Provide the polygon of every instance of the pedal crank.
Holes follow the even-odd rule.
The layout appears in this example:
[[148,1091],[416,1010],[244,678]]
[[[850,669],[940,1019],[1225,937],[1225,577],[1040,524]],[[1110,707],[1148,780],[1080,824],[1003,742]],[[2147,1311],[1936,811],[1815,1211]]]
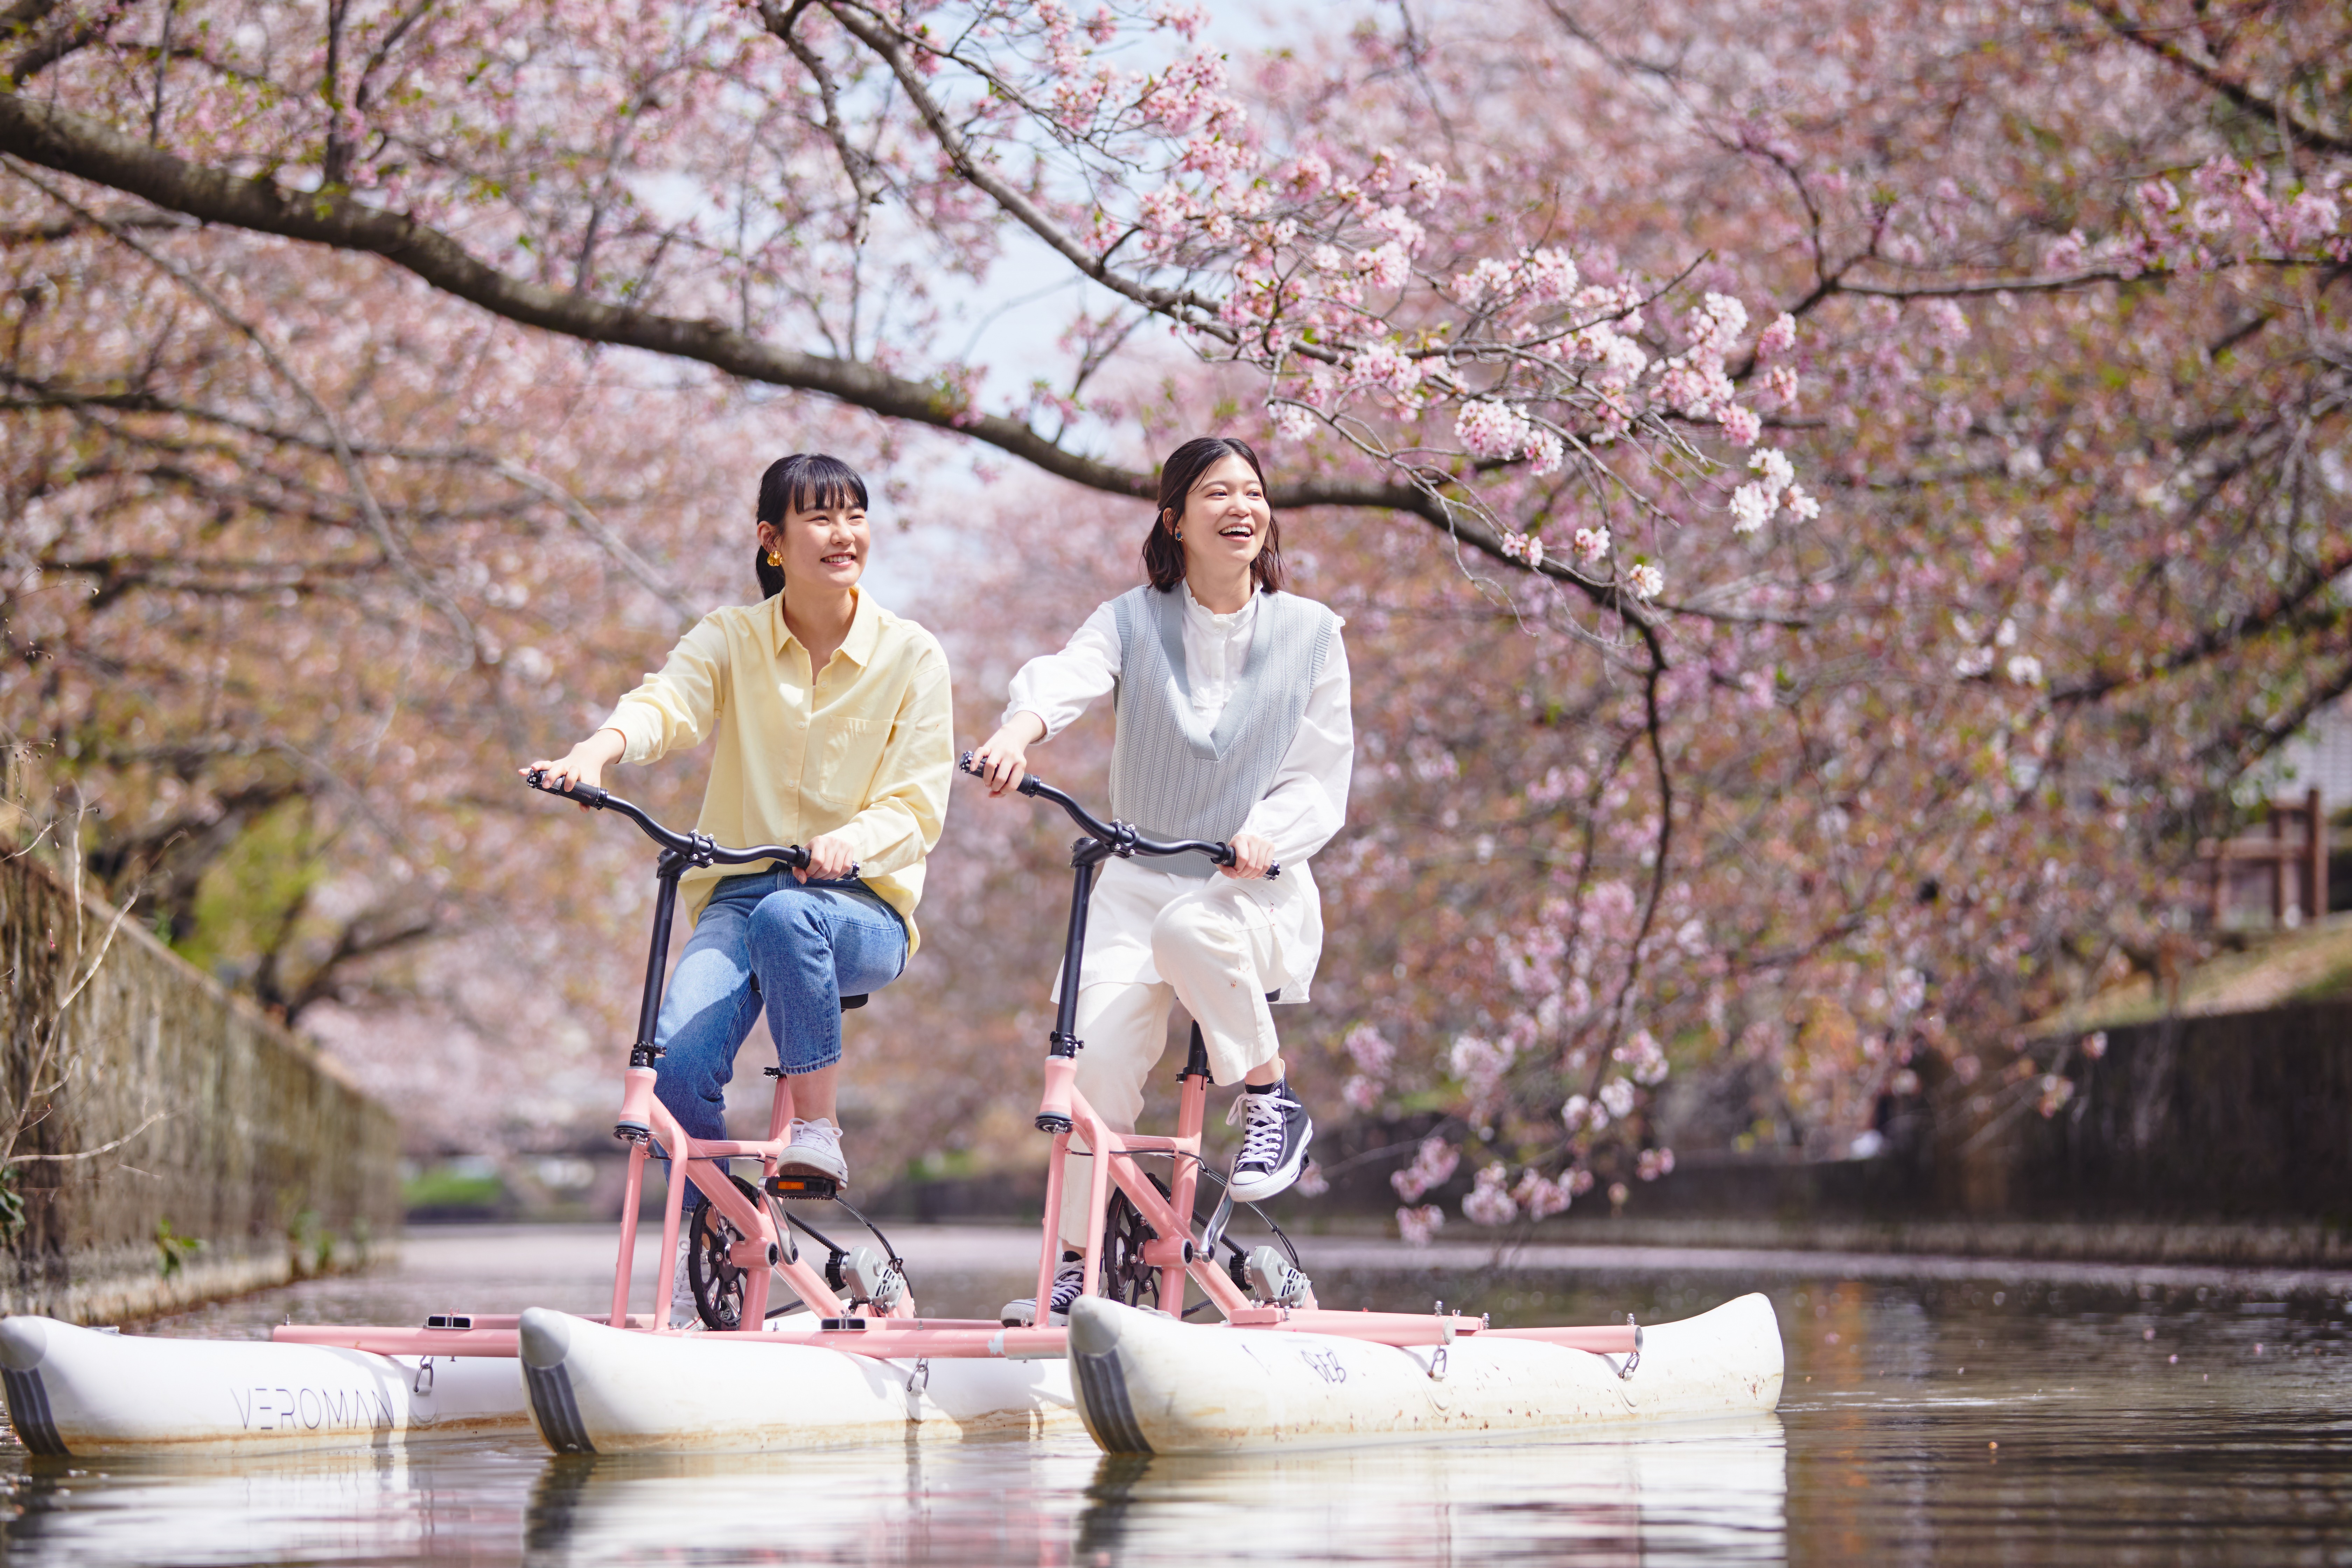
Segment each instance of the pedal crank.
[[1232,1218],[1234,1207],[1234,1201],[1229,1186],[1223,1190],[1220,1201],[1210,1218],[1198,1248],[1199,1257],[1213,1259],[1216,1250]]

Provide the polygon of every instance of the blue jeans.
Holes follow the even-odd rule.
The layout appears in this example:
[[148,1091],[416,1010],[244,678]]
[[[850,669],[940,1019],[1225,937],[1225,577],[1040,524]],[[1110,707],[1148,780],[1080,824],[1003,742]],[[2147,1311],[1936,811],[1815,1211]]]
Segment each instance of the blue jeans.
[[802,884],[782,868],[723,879],[699,917],[666,993],[657,1024],[656,1095],[689,1136],[709,1140],[724,1138],[723,1103],[735,1057],[763,1005],[783,1071],[797,1076],[832,1066],[841,1057],[840,998],[881,989],[902,973],[908,953],[906,926],[896,911],[859,880]]

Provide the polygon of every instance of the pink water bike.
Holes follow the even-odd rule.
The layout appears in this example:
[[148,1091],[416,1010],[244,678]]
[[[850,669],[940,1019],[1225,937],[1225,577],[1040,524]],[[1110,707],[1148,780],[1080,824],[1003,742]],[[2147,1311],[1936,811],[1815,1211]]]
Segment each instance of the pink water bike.
[[[656,1029],[681,877],[693,867],[807,864],[799,846],[722,847],[705,835],[667,828],[633,804],[593,785],[551,789],[534,773],[531,787],[630,818],[658,846],[654,923],[615,1132],[629,1147],[610,1313],[585,1321],[658,1337],[691,1331],[709,1342],[817,1346],[880,1360],[1060,1357],[1067,1331],[1057,1326],[919,1317],[906,1263],[882,1230],[850,1206],[830,1179],[781,1168],[793,1105],[790,1083],[778,1069],[765,1140],[704,1140],[688,1136],[654,1094]],[[1322,1309],[1294,1245],[1256,1205],[1237,1205],[1225,1190],[1204,1220],[1196,1211],[1202,1176],[1223,1188],[1225,1177],[1203,1163],[1202,1132],[1210,1074],[1197,1026],[1183,1071],[1173,1136],[1122,1132],[1108,1125],[1076,1086],[1076,1014],[1089,901],[1098,870],[1109,858],[1202,853],[1221,866],[1234,860],[1227,843],[1150,840],[1126,823],[1107,822],[1032,774],[1018,792],[1058,805],[1077,825],[1061,985],[1034,1125],[1052,1138],[1036,1267],[1036,1301],[1048,1300],[1057,1263],[1064,1159],[1075,1139],[1092,1152],[1084,1292],[1181,1318],[1213,1311],[1230,1323],[1409,1346],[1443,1344],[1481,1331],[1623,1356],[1637,1349],[1637,1330],[1616,1326],[1495,1330],[1462,1312],[1405,1313]],[[519,1315],[446,1312],[415,1328],[285,1324],[272,1338],[406,1356],[516,1356]],[[674,1258],[682,1235],[698,1322],[685,1330],[668,1324],[658,1286],[653,1313],[631,1313],[631,1285],[646,1163],[667,1161],[660,1258]],[[842,1245],[808,1218],[823,1204],[866,1229],[876,1244]],[[1226,1233],[1238,1206],[1250,1209],[1273,1240],[1246,1249]],[[542,1431],[562,1447],[561,1410],[552,1418],[533,1384]],[[756,1182],[730,1169],[736,1161],[758,1169]],[[771,1307],[779,1280],[793,1300]]]

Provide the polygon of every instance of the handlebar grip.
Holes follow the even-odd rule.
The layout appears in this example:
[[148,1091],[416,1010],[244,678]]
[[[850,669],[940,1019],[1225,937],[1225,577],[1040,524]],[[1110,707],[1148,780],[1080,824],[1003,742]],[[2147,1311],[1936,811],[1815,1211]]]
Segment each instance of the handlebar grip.
[[[1214,859],[1214,863],[1222,867],[1230,868],[1234,864],[1236,858],[1229,844],[1224,846],[1225,853],[1223,858]],[[1264,879],[1272,880],[1278,879],[1281,868],[1277,861],[1269,864]]]
[[[1024,773],[1024,777],[1016,787],[1016,793],[1034,798],[1044,786],[1043,781],[1033,773]],[[960,771],[975,777],[986,777],[985,771],[975,763],[973,752],[966,751],[961,754],[958,765]]]
[[532,770],[527,776],[527,782],[533,789],[576,800],[591,806],[601,808],[605,804],[608,792],[598,786],[573,784],[562,787],[551,786],[543,782],[546,775],[543,770]]

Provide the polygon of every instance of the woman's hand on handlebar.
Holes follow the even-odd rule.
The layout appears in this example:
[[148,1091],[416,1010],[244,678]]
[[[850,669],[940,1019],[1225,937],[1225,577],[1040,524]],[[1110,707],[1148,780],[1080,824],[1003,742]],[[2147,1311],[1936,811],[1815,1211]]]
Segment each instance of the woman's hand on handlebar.
[[803,883],[813,880],[832,881],[846,878],[856,870],[857,863],[849,841],[840,835],[828,833],[814,836],[805,846],[809,860],[806,867],[794,868],[795,879]]
[[1254,879],[1265,878],[1273,861],[1275,850],[1270,841],[1255,834],[1241,831],[1229,841],[1235,857],[1234,865],[1219,868],[1223,876],[1237,879]]
[[[615,730],[601,729],[573,747],[561,759],[534,761],[518,768],[518,773],[527,778],[535,772],[543,774],[545,787],[560,791],[581,785],[600,787],[602,768],[620,760],[625,750],[625,739]],[[579,804],[582,810],[592,809],[585,801]]]
[[1045,736],[1045,723],[1037,715],[1024,710],[1014,714],[974,752],[974,763],[992,796],[1001,795],[1018,787],[1026,772],[1026,749]]

